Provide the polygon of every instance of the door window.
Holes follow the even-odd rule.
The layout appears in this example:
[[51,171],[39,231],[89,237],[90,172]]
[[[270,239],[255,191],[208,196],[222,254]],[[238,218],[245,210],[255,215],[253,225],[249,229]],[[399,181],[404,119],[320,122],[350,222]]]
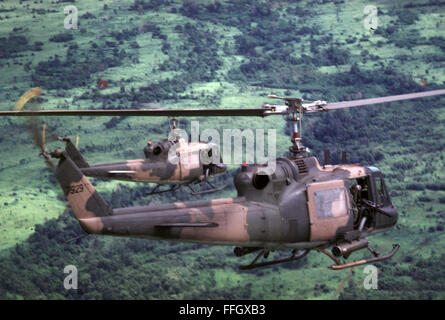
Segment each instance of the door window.
[[338,234],[342,230],[348,227],[350,219],[350,201],[349,194],[345,185],[345,181],[341,180],[332,180],[323,182],[315,182],[307,186],[308,206],[310,221],[310,241],[329,240],[335,238]]
[[347,215],[348,211],[346,204],[345,188],[337,188],[321,190],[314,192],[314,199],[316,211],[317,218],[323,219],[328,218],[337,217]]

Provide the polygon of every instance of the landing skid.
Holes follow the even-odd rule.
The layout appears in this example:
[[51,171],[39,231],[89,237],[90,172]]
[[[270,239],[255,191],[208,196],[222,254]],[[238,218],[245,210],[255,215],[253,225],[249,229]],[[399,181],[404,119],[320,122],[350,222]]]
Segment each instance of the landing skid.
[[397,252],[400,247],[400,244],[394,244],[392,250],[388,253],[384,255],[380,255],[377,251],[373,250],[369,247],[366,248],[375,256],[373,258],[358,260],[353,262],[347,263],[343,263],[330,253],[323,248],[305,249],[299,253],[297,253],[297,249],[292,250],[292,255],[286,258],[278,259],[270,261],[261,262],[259,263],[257,262],[262,255],[266,260],[269,255],[270,250],[266,249],[262,249],[249,265],[245,265],[239,266],[239,270],[249,270],[257,268],[264,267],[281,263],[289,262],[300,259],[304,257],[312,250],[314,250],[323,253],[336,263],[329,267],[333,270],[339,270],[358,266],[371,263],[382,261],[391,258]]
[[397,252],[400,247],[400,245],[398,244],[394,244],[392,249],[388,254],[380,256],[378,252],[375,251],[370,249],[374,256],[373,258],[358,260],[353,262],[347,263],[342,263],[337,259],[330,254],[330,253],[323,249],[315,249],[318,251],[325,254],[335,262],[335,264],[331,265],[330,268],[334,270],[339,270],[354,267],[361,265],[377,262],[385,260],[390,258]]
[[190,184],[185,185],[191,190],[191,194],[194,195],[198,195],[211,193],[223,190],[227,185],[227,184],[224,185],[220,187],[217,187],[208,181],[206,180],[205,182],[209,185],[211,189],[207,190],[199,191],[194,190],[191,186]]
[[65,241],[65,243],[70,243],[70,242],[85,238],[86,237],[90,235],[91,234],[83,234],[78,236],[77,236],[71,239]]
[[263,249],[255,258],[249,265],[238,266],[240,270],[250,270],[256,268],[268,266],[276,264],[288,262],[300,259],[304,257],[308,254],[310,250],[308,249],[303,250],[302,252],[297,254],[297,249],[292,250],[292,255],[286,258],[278,259],[272,261],[268,261],[259,263],[257,263],[258,259],[262,256],[264,256],[264,258],[267,258],[269,254],[269,250]]
[[175,191],[180,188],[180,185],[174,185],[170,188],[166,190],[162,190],[158,191],[156,190],[160,187],[159,183],[152,191],[146,194],[147,195],[159,194],[167,192]]
[[[217,187],[208,181],[205,182],[210,186],[211,189],[207,190],[199,191],[192,188],[190,184],[183,185],[190,189],[192,195],[198,195],[211,193],[223,190],[227,185],[227,184],[224,185],[220,187]],[[176,184],[178,185],[174,185],[170,188],[165,190],[159,190],[158,192],[159,185],[153,188],[153,190],[145,194],[148,195],[152,195],[164,193],[178,190],[182,185]]]

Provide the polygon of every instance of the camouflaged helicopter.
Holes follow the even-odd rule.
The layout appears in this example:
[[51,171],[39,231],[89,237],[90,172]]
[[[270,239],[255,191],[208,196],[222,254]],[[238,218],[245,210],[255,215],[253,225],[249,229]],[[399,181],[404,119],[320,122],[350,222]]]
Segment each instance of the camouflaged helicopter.
[[[236,256],[242,256],[255,252],[259,252],[251,263],[239,267],[245,270],[301,259],[312,251],[322,252],[334,261],[331,269],[337,270],[389,259],[397,252],[400,246],[396,243],[388,253],[382,254],[371,248],[367,237],[391,229],[396,225],[398,217],[397,209],[392,203],[381,171],[373,166],[364,166],[357,164],[321,165],[302,144],[300,134],[303,115],[309,113],[439,95],[445,94],[445,90],[435,90],[409,94],[332,103],[321,101],[308,102],[298,98],[282,98],[275,96],[269,97],[284,100],[286,105],[266,105],[256,109],[185,109],[163,110],[48,110],[15,112],[3,111],[0,115],[17,116],[63,116],[67,115],[124,116],[260,116],[282,115],[293,124],[291,156],[277,158],[275,172],[264,174],[265,164],[243,165],[233,178],[238,195],[233,198],[185,202],[126,208],[111,208],[95,189],[71,156],[69,150],[56,149],[47,155],[58,160],[55,175],[79,223],[87,233],[93,234],[202,243],[212,245],[235,246],[234,252]],[[373,257],[351,262],[344,261],[352,252],[368,249]],[[291,249],[290,257],[267,261],[270,252],[279,249]],[[332,247],[332,254],[325,249]],[[265,260],[258,262],[262,256]]]
[[[140,159],[117,162],[100,163],[91,165],[85,160],[80,152],[68,137],[58,139],[67,143],[65,150],[78,167],[82,173],[89,177],[130,181],[155,183],[156,187],[146,195],[157,194],[176,190],[183,186],[187,186],[190,190],[192,195],[197,195],[219,191],[224,189],[226,185],[217,187],[209,179],[222,175],[226,172],[226,165],[222,162],[218,156],[217,161],[213,161],[213,154],[217,149],[211,143],[195,142],[187,142],[185,139],[178,137],[171,139],[167,139],[154,143],[149,141],[144,149],[145,159]],[[193,184],[201,185],[205,183],[210,187],[206,190],[197,190],[192,187]],[[173,185],[168,189],[162,190],[158,190],[161,185]],[[43,150],[43,154],[47,156],[48,152]],[[189,161],[178,161],[185,158]],[[172,157],[175,157],[177,161],[173,161]]]
[[[67,137],[61,138],[53,135],[53,140],[57,139],[66,143],[66,150],[68,154],[78,167],[82,173],[89,177],[151,183],[156,184],[155,188],[146,195],[157,194],[176,190],[183,186],[188,187],[193,195],[215,192],[224,189],[226,185],[216,186],[209,180],[225,173],[226,167],[217,151],[218,150],[212,143],[194,142],[187,142],[183,137],[174,135],[176,127],[176,119],[172,118],[172,134],[169,138],[153,143],[149,141],[143,150],[146,159],[141,159],[93,164],[89,164],[78,150],[79,137],[77,135],[75,144]],[[35,122],[31,122],[32,135],[43,156],[47,159],[48,155],[46,148],[46,123],[43,124],[41,136],[37,133],[39,124]],[[36,87],[29,90],[18,99],[15,108],[16,112],[25,112],[23,108],[27,102],[33,98],[42,95],[41,87]],[[161,106],[153,104],[142,104],[150,108],[160,109]],[[160,185],[170,185],[170,189],[159,190]],[[205,183],[210,187],[205,190],[200,187]],[[199,185],[201,190],[194,189],[191,185]],[[186,159],[189,161],[179,161],[179,159]]]

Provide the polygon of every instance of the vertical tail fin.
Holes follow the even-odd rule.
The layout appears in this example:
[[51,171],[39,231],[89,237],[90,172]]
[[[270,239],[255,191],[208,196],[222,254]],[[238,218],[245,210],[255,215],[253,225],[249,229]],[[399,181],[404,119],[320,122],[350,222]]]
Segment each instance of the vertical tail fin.
[[[81,222],[85,219],[108,216],[112,214],[112,208],[106,203],[86,177],[82,173],[70,157],[66,151],[62,152],[59,148],[58,151],[52,153],[53,156],[60,159],[56,169],[56,177],[61,186],[66,197],[77,219]],[[86,230],[87,232],[92,230]]]
[[65,138],[63,139],[66,143],[66,147],[65,149],[67,153],[71,159],[76,165],[79,168],[85,168],[89,167],[89,165],[85,160],[82,155],[76,147],[69,138]]

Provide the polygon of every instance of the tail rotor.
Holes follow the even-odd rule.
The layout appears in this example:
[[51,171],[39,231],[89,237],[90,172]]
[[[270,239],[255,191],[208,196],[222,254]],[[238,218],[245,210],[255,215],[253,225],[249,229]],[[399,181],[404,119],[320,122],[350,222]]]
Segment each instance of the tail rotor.
[[[46,148],[46,141],[57,141],[58,136],[53,132],[47,133],[47,124],[45,121],[41,126],[41,120],[37,117],[29,117],[27,120],[28,127],[33,142],[39,149],[39,156],[43,156],[45,160],[45,164],[52,170],[54,171],[55,167],[54,163],[52,162],[48,152]],[[39,96],[43,93],[41,87],[36,87],[29,90],[20,97],[17,102],[14,109],[18,112],[22,111],[25,105],[32,99]],[[38,103],[36,104],[30,104],[32,110],[38,110]]]
[[34,141],[36,145],[40,149],[39,156],[43,156],[43,157],[48,168],[50,168],[53,172],[55,169],[55,165],[52,161],[49,153],[46,147],[46,130],[47,124],[48,123],[44,122],[42,128],[40,139],[38,137],[40,132],[38,131],[38,127],[35,127],[33,130]]

